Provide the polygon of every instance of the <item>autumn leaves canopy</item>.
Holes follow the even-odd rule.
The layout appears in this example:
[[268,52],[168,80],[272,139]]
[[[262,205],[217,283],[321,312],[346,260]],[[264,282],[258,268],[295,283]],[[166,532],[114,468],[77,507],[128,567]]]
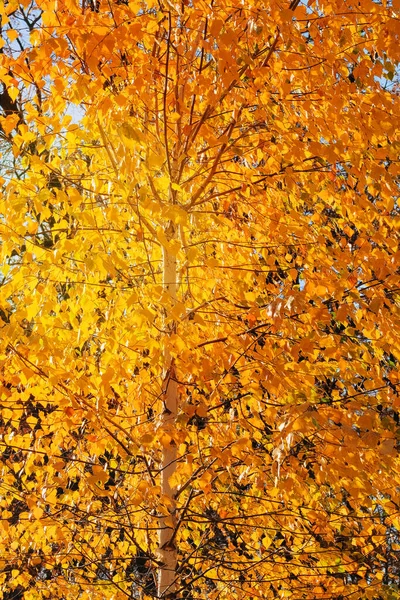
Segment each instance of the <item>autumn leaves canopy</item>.
[[162,598],[289,598],[294,599],[395,598],[399,581],[399,398],[398,391],[400,271],[398,242],[399,144],[396,134],[398,119],[399,3],[362,2],[221,2],[36,1],[1,3],[0,100],[2,153],[0,215],[1,286],[0,595],[6,600]]

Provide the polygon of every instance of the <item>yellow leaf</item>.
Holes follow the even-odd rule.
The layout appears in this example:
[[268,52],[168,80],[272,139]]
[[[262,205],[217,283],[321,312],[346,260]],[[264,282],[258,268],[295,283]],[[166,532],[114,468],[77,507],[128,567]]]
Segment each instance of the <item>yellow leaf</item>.
[[139,132],[130,124],[126,122],[125,122],[121,124],[120,129],[123,136],[130,140],[134,140],[135,142],[139,142],[141,141],[141,137]]
[[37,506],[32,509],[32,513],[36,520],[40,520],[42,517],[44,512],[44,510]]
[[33,429],[38,421],[38,419],[32,416],[29,416],[26,420],[27,424]]
[[196,413],[199,417],[203,418],[207,417],[208,411],[208,409],[206,405],[204,404],[199,404],[196,408]]
[[218,573],[216,569],[214,567],[206,572],[206,576],[211,579],[218,579]]
[[154,439],[154,434],[148,433],[143,435],[142,435],[140,439],[140,444],[145,446],[151,444]]
[[15,102],[15,101],[18,97],[20,93],[19,89],[18,88],[14,86],[10,86],[7,91],[11,99]]
[[7,37],[11,40],[9,41],[13,41],[17,39],[19,35],[19,32],[13,29],[9,29],[6,31]]
[[109,477],[108,473],[99,465],[94,465],[92,469],[93,471],[93,475],[100,481],[104,483],[108,481]]
[[272,540],[270,537],[265,534],[264,533],[264,537],[262,539],[262,544],[265,549],[268,549],[270,546],[272,542]]
[[326,295],[327,291],[327,290],[326,286],[321,285],[317,285],[315,289],[315,293],[319,296],[323,296]]

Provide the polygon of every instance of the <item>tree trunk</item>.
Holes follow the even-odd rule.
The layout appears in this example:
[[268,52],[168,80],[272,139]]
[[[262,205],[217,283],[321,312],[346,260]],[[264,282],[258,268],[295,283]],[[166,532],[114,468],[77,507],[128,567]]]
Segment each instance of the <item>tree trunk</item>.
[[[176,521],[176,506],[174,494],[176,490],[170,484],[170,479],[176,468],[177,448],[174,438],[174,427],[176,419],[178,406],[178,388],[175,376],[174,360],[171,356],[169,348],[169,338],[176,328],[176,324],[173,320],[171,323],[165,323],[164,354],[164,371],[163,394],[164,409],[162,416],[162,430],[171,436],[171,441],[162,448],[161,473],[161,495],[168,498],[169,515],[160,518],[159,527],[159,555],[162,565],[159,570],[158,585],[158,598],[173,598],[175,590],[175,582],[177,559],[177,553],[174,536]],[[163,253],[163,287],[170,294],[172,305],[176,302],[177,286],[177,258],[164,246]],[[171,221],[165,231],[168,241],[174,239],[177,233]]]

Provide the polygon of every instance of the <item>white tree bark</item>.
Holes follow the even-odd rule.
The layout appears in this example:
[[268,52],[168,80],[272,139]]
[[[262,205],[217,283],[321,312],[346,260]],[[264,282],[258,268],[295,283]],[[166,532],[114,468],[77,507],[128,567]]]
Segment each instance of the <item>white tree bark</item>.
[[[164,369],[163,396],[164,408],[162,416],[162,429],[172,437],[171,441],[163,450],[161,465],[161,495],[169,498],[169,515],[160,518],[159,527],[159,555],[162,565],[159,569],[158,584],[158,598],[172,598],[176,588],[175,583],[177,560],[177,552],[174,539],[174,533],[176,522],[176,505],[174,495],[176,490],[170,484],[170,479],[176,469],[177,447],[173,435],[174,425],[176,420],[178,407],[178,387],[175,378],[174,362],[168,347],[169,337],[175,330],[175,322],[165,323],[164,358]],[[170,295],[173,305],[176,301],[177,295],[177,258],[164,246],[163,253],[163,287]],[[168,241],[174,239],[176,235],[175,227],[171,222],[165,231]]]

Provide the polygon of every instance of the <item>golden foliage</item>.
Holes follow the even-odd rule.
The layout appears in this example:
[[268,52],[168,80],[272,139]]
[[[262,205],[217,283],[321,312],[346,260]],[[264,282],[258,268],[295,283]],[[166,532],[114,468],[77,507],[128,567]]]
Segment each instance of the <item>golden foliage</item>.
[[[156,595],[156,574],[160,567],[157,533],[161,517],[177,549],[176,598],[289,598],[294,599],[395,598],[399,581],[399,335],[399,158],[398,123],[399,1],[290,3],[170,1],[37,0],[36,4],[11,1],[0,5],[2,24],[0,118],[3,158],[0,207],[1,531],[0,596],[6,600],[148,598]],[[173,439],[178,455],[170,482],[176,497],[163,493],[159,468]],[[179,404],[177,416],[166,424],[163,403],[170,378],[178,383]],[[177,261],[177,297],[163,280],[163,253]],[[172,358],[166,374],[165,354]]]

